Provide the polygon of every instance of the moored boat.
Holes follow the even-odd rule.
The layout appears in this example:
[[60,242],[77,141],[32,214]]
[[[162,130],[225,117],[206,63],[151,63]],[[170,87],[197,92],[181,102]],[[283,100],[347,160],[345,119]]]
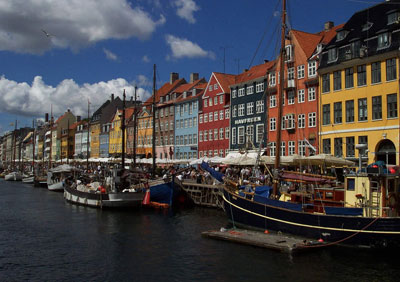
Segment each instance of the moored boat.
[[22,179],[22,174],[20,172],[16,171],[12,172],[11,172],[5,175],[5,180],[8,181],[21,181]]
[[57,191],[61,192],[64,191],[65,180],[75,172],[77,171],[77,169],[67,164],[64,164],[52,169],[50,169],[47,175],[47,182],[48,190],[53,191]]
[[28,184],[33,184],[34,182],[34,177],[35,179],[34,175],[30,174],[31,175],[24,175],[23,179],[22,177],[22,182]]

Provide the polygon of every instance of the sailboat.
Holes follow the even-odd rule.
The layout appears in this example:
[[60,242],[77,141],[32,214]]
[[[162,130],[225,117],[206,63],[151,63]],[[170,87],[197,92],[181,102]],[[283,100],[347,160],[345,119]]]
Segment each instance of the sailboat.
[[12,158],[13,165],[12,167],[13,171],[5,175],[4,179],[7,181],[20,181],[22,180],[22,176],[21,172],[17,170],[15,165],[16,153],[16,137],[17,123],[17,119],[15,123],[15,128],[13,134],[13,144],[12,148],[13,152],[13,160]]
[[[370,165],[364,170],[360,169],[358,173],[344,176],[344,185],[338,184],[335,178],[325,176],[307,175],[301,173],[288,171],[279,172],[280,162],[280,133],[282,117],[282,106],[284,74],[286,1],[283,0],[281,49],[280,56],[280,87],[277,101],[278,107],[276,151],[274,181],[273,187],[251,185],[241,186],[228,178],[224,178],[225,184],[223,195],[225,211],[229,220],[236,226],[281,232],[324,242],[321,246],[335,245],[339,244],[382,248],[387,247],[400,247],[400,199],[398,190],[400,171],[378,162]],[[301,183],[307,186],[307,190],[300,192],[283,193],[280,185],[281,181],[287,181],[295,184]]]

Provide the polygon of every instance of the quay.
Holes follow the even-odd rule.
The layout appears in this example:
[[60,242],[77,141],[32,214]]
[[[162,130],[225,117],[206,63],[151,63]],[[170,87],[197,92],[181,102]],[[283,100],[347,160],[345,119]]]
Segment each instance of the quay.
[[319,246],[319,247],[328,246],[322,242],[306,240],[302,238],[298,238],[285,235],[278,233],[268,233],[257,231],[233,228],[234,229],[228,229],[222,228],[219,230],[215,230],[205,231],[201,233],[203,237],[206,237],[219,240],[223,240],[242,244],[265,248],[281,252],[287,253],[291,253],[313,249],[312,247]]

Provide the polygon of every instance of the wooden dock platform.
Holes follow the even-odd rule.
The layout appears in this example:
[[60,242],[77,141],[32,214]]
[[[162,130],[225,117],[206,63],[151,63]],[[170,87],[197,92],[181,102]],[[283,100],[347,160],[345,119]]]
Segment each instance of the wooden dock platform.
[[310,241],[299,238],[296,238],[276,233],[264,233],[259,231],[255,231],[242,229],[229,229],[221,228],[221,230],[217,231],[214,230],[202,232],[202,236],[215,239],[223,240],[249,245],[270,249],[277,251],[289,253],[311,249],[310,247],[320,246],[321,247],[325,244],[317,241]]

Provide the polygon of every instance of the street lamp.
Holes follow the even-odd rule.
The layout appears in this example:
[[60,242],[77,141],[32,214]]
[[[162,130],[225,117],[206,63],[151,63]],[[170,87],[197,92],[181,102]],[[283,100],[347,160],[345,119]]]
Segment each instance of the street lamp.
[[[358,144],[354,147],[358,150],[359,150],[359,172],[361,172],[362,166],[362,153],[361,155],[362,150],[363,150],[367,149],[368,145],[366,144]],[[366,150],[365,152],[367,152]]]

